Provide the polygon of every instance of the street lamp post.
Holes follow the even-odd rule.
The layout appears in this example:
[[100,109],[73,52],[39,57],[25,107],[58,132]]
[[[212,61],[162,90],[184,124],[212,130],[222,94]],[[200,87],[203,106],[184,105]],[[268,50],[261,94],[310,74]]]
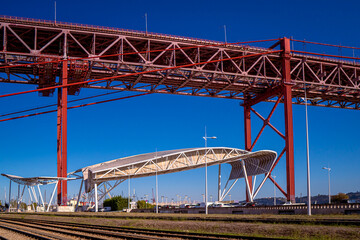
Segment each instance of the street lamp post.
[[306,118],[306,141],[307,159],[307,186],[308,204],[308,214],[310,217],[311,213],[311,198],[310,181],[310,175],[309,150],[309,141],[308,124],[308,116],[307,101],[306,88],[305,91],[305,100]]
[[147,210],[147,199],[148,195],[146,194],[145,193],[145,198],[146,208]]
[[328,200],[329,204],[331,204],[331,200],[330,187],[330,174],[331,168],[325,167],[321,168],[328,171]]
[[308,108],[307,100],[308,102],[307,96],[306,85],[305,87],[305,98],[303,98],[303,99],[305,103],[305,108],[306,126],[306,144],[307,162],[307,188],[308,202],[307,206],[308,210],[308,215],[311,215],[311,199],[310,180],[310,168],[309,149],[309,140],[308,121]]
[[156,169],[156,212],[157,214],[159,209],[158,202],[158,173],[157,158],[157,148],[156,150],[156,159],[155,163],[156,161],[156,167],[155,165]]
[[[276,188],[274,183],[274,206],[276,206]],[[272,176],[272,177],[275,181],[276,176]]]
[[203,138],[205,141],[205,156],[204,154],[205,160],[205,214],[208,214],[207,193],[207,155],[206,157],[207,153],[207,139],[214,139],[218,138],[214,136],[212,137],[207,137],[206,130],[206,126],[205,129],[205,136]]

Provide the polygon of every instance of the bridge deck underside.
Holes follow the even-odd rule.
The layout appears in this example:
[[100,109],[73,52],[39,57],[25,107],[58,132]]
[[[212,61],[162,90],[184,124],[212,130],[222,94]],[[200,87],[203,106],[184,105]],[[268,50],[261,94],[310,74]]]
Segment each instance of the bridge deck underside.
[[[42,61],[57,60],[64,58],[72,59],[94,57],[89,59],[69,61],[69,83],[108,77],[115,77],[108,80],[84,84],[74,88],[69,94],[79,93],[81,87],[100,89],[106,89],[136,91],[238,99],[242,100],[256,98],[282,84],[281,53],[268,53],[268,49],[229,44],[225,46],[218,42],[214,42],[156,34],[149,34],[76,25],[44,23],[11,19],[3,17],[0,20],[0,44],[4,50],[0,52],[0,64],[13,65],[24,63],[38,63]],[[360,105],[359,86],[360,63],[347,61],[292,54],[291,59],[291,78],[293,103],[304,104],[302,98],[306,89],[312,105],[358,109]],[[61,64],[49,63],[45,64],[1,69],[0,82],[36,84],[40,87],[59,85],[57,78],[61,73]],[[42,93],[46,96],[51,95],[53,91]]]

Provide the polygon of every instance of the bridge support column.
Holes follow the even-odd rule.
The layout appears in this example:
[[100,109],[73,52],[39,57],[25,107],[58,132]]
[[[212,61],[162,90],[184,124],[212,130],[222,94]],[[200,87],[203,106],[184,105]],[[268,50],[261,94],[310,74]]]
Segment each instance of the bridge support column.
[[94,185],[95,202],[95,212],[98,212],[98,186],[96,182]]
[[292,95],[291,75],[290,64],[290,39],[284,37],[281,41],[282,57],[282,74],[283,88],[284,102],[285,124],[285,137],[286,159],[287,185],[287,201],[295,202],[295,197],[294,162],[294,153],[293,132]]
[[[245,150],[252,151],[257,141],[264,130],[265,126],[269,126],[285,140],[285,147],[274,164],[273,169],[278,161],[286,151],[286,165],[287,187],[287,192],[284,191],[275,181],[270,175],[269,177],[283,194],[284,194],[289,202],[295,202],[294,158],[293,124],[292,111],[292,91],[290,57],[291,48],[290,50],[290,39],[286,38],[280,39],[282,69],[282,85],[277,86],[254,98],[245,100],[243,105],[244,109],[244,119],[245,141]],[[268,122],[283,96],[284,105],[285,133],[284,135]],[[274,96],[278,96],[278,99],[274,107],[267,118],[263,117],[251,107]],[[251,137],[251,110],[264,121],[264,124],[253,143]],[[253,183],[250,175],[247,179],[249,185],[249,189],[252,189],[252,185]],[[247,194],[246,200],[250,202],[249,194]]]
[[[58,100],[57,115],[58,113],[57,120],[57,177],[67,177],[67,87],[63,87],[58,89]],[[60,180],[58,186],[57,195],[58,193],[58,205],[66,205],[67,201],[67,180]],[[62,73],[61,84],[63,85],[67,84],[68,70],[67,61],[64,61],[62,65]]]
[[[252,151],[251,129],[251,107],[249,106],[244,106],[244,120],[245,138],[245,150],[248,151]],[[247,178],[247,182],[249,185],[249,189],[252,189],[252,184],[253,184],[252,180],[252,176],[248,176]],[[249,202],[251,198],[250,199],[250,194],[248,190],[246,190],[246,202]]]

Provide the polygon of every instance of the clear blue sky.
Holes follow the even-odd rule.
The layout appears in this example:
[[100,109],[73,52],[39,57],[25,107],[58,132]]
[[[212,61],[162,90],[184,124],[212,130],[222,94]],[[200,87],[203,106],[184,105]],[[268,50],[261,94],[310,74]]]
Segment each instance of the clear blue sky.
[[[358,1],[276,1],[124,1],[64,1],[57,1],[57,20],[63,21],[116,27],[139,30],[145,30],[144,13],[148,14],[148,31],[216,40],[224,40],[223,24],[227,26],[227,37],[229,42],[275,38],[285,36],[314,41],[360,47],[360,39],[358,11],[360,5]],[[243,110],[239,105],[240,101],[232,100],[156,94],[73,110],[68,111],[68,172],[85,166],[125,156],[163,150],[203,146],[204,125],[208,126],[208,135],[216,135],[218,140],[209,140],[208,146],[226,146],[244,148]],[[359,190],[360,155],[359,140],[360,131],[358,124],[360,115],[360,111],[313,107],[309,107],[311,175],[312,179],[312,195],[327,194],[327,174],[321,167],[329,165],[332,169],[332,193],[355,191]],[[1,123],[0,155],[1,172],[28,177],[41,175],[56,176],[56,114],[50,114]],[[176,194],[191,196],[192,199],[200,200],[204,187],[204,169],[159,176],[159,194],[176,199]],[[304,106],[293,106],[294,110],[296,196],[306,194],[305,113]],[[2,1],[0,14],[53,20],[54,16],[54,1]],[[43,98],[35,93],[0,99],[0,114],[56,102],[56,97]],[[255,150],[270,149],[281,152],[283,144],[283,140],[267,128]],[[135,187],[138,196],[150,195],[155,182],[153,177],[132,180],[132,192]],[[280,185],[286,190],[285,158],[283,158],[273,172]],[[209,172],[209,195],[216,196],[217,167],[210,167]],[[33,86],[0,84],[0,94],[35,88]],[[283,131],[283,112],[281,104],[270,121]],[[244,184],[242,180],[232,191],[232,199],[241,200],[245,198]],[[267,182],[258,197],[273,196],[273,185]],[[272,103],[261,103],[256,108],[259,112],[264,113],[271,111]],[[0,181],[0,199],[4,199],[4,187],[8,188],[8,180],[1,176]],[[69,182],[69,196],[78,192],[78,183]],[[80,97],[101,93],[93,90],[82,89]],[[127,192],[127,183],[116,188],[115,193]],[[262,123],[253,116],[253,129],[259,129]],[[337,49],[326,49],[321,51],[337,53]],[[224,175],[230,174],[228,166],[224,171]],[[355,51],[355,55],[360,56],[360,51]]]

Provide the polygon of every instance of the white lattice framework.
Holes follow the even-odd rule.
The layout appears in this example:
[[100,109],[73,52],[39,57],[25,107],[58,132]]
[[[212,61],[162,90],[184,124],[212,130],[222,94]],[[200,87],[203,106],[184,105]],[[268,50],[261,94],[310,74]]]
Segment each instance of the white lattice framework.
[[[95,205],[107,195],[113,189],[125,180],[135,178],[158,175],[200,168],[206,165],[211,166],[225,163],[229,163],[232,168],[230,175],[223,190],[219,189],[219,200],[222,201],[240,178],[244,178],[246,182],[247,190],[252,201],[259,191],[265,182],[274,163],[277,155],[274,151],[265,150],[254,152],[249,152],[241,149],[222,147],[216,147],[212,148],[197,148],[174,150],[143,154],[129,157],[122,158],[82,168],[68,175],[81,177],[82,181],[79,192],[78,200],[88,194],[87,199],[94,199]],[[247,176],[255,176],[261,174],[265,174],[264,178],[256,189],[250,189]],[[85,190],[82,194],[82,188],[84,182]],[[232,184],[228,187],[230,181]],[[109,181],[116,181],[112,183]]]
[[[31,203],[31,207],[36,211],[36,208],[34,207],[34,203],[45,208],[45,204],[40,188],[41,185],[55,184],[53,190],[50,200],[46,209],[46,212],[49,212],[56,189],[60,180],[71,180],[70,178],[52,177],[32,177],[26,178],[18,176],[7,174],[0,174],[3,176],[9,178],[10,182],[9,195],[9,209],[11,204],[11,182],[15,182],[15,183],[19,184],[19,189],[17,201],[17,211],[23,198],[25,191],[27,187]],[[20,195],[20,184],[23,188]],[[38,199],[36,192],[36,187],[39,195]]]

